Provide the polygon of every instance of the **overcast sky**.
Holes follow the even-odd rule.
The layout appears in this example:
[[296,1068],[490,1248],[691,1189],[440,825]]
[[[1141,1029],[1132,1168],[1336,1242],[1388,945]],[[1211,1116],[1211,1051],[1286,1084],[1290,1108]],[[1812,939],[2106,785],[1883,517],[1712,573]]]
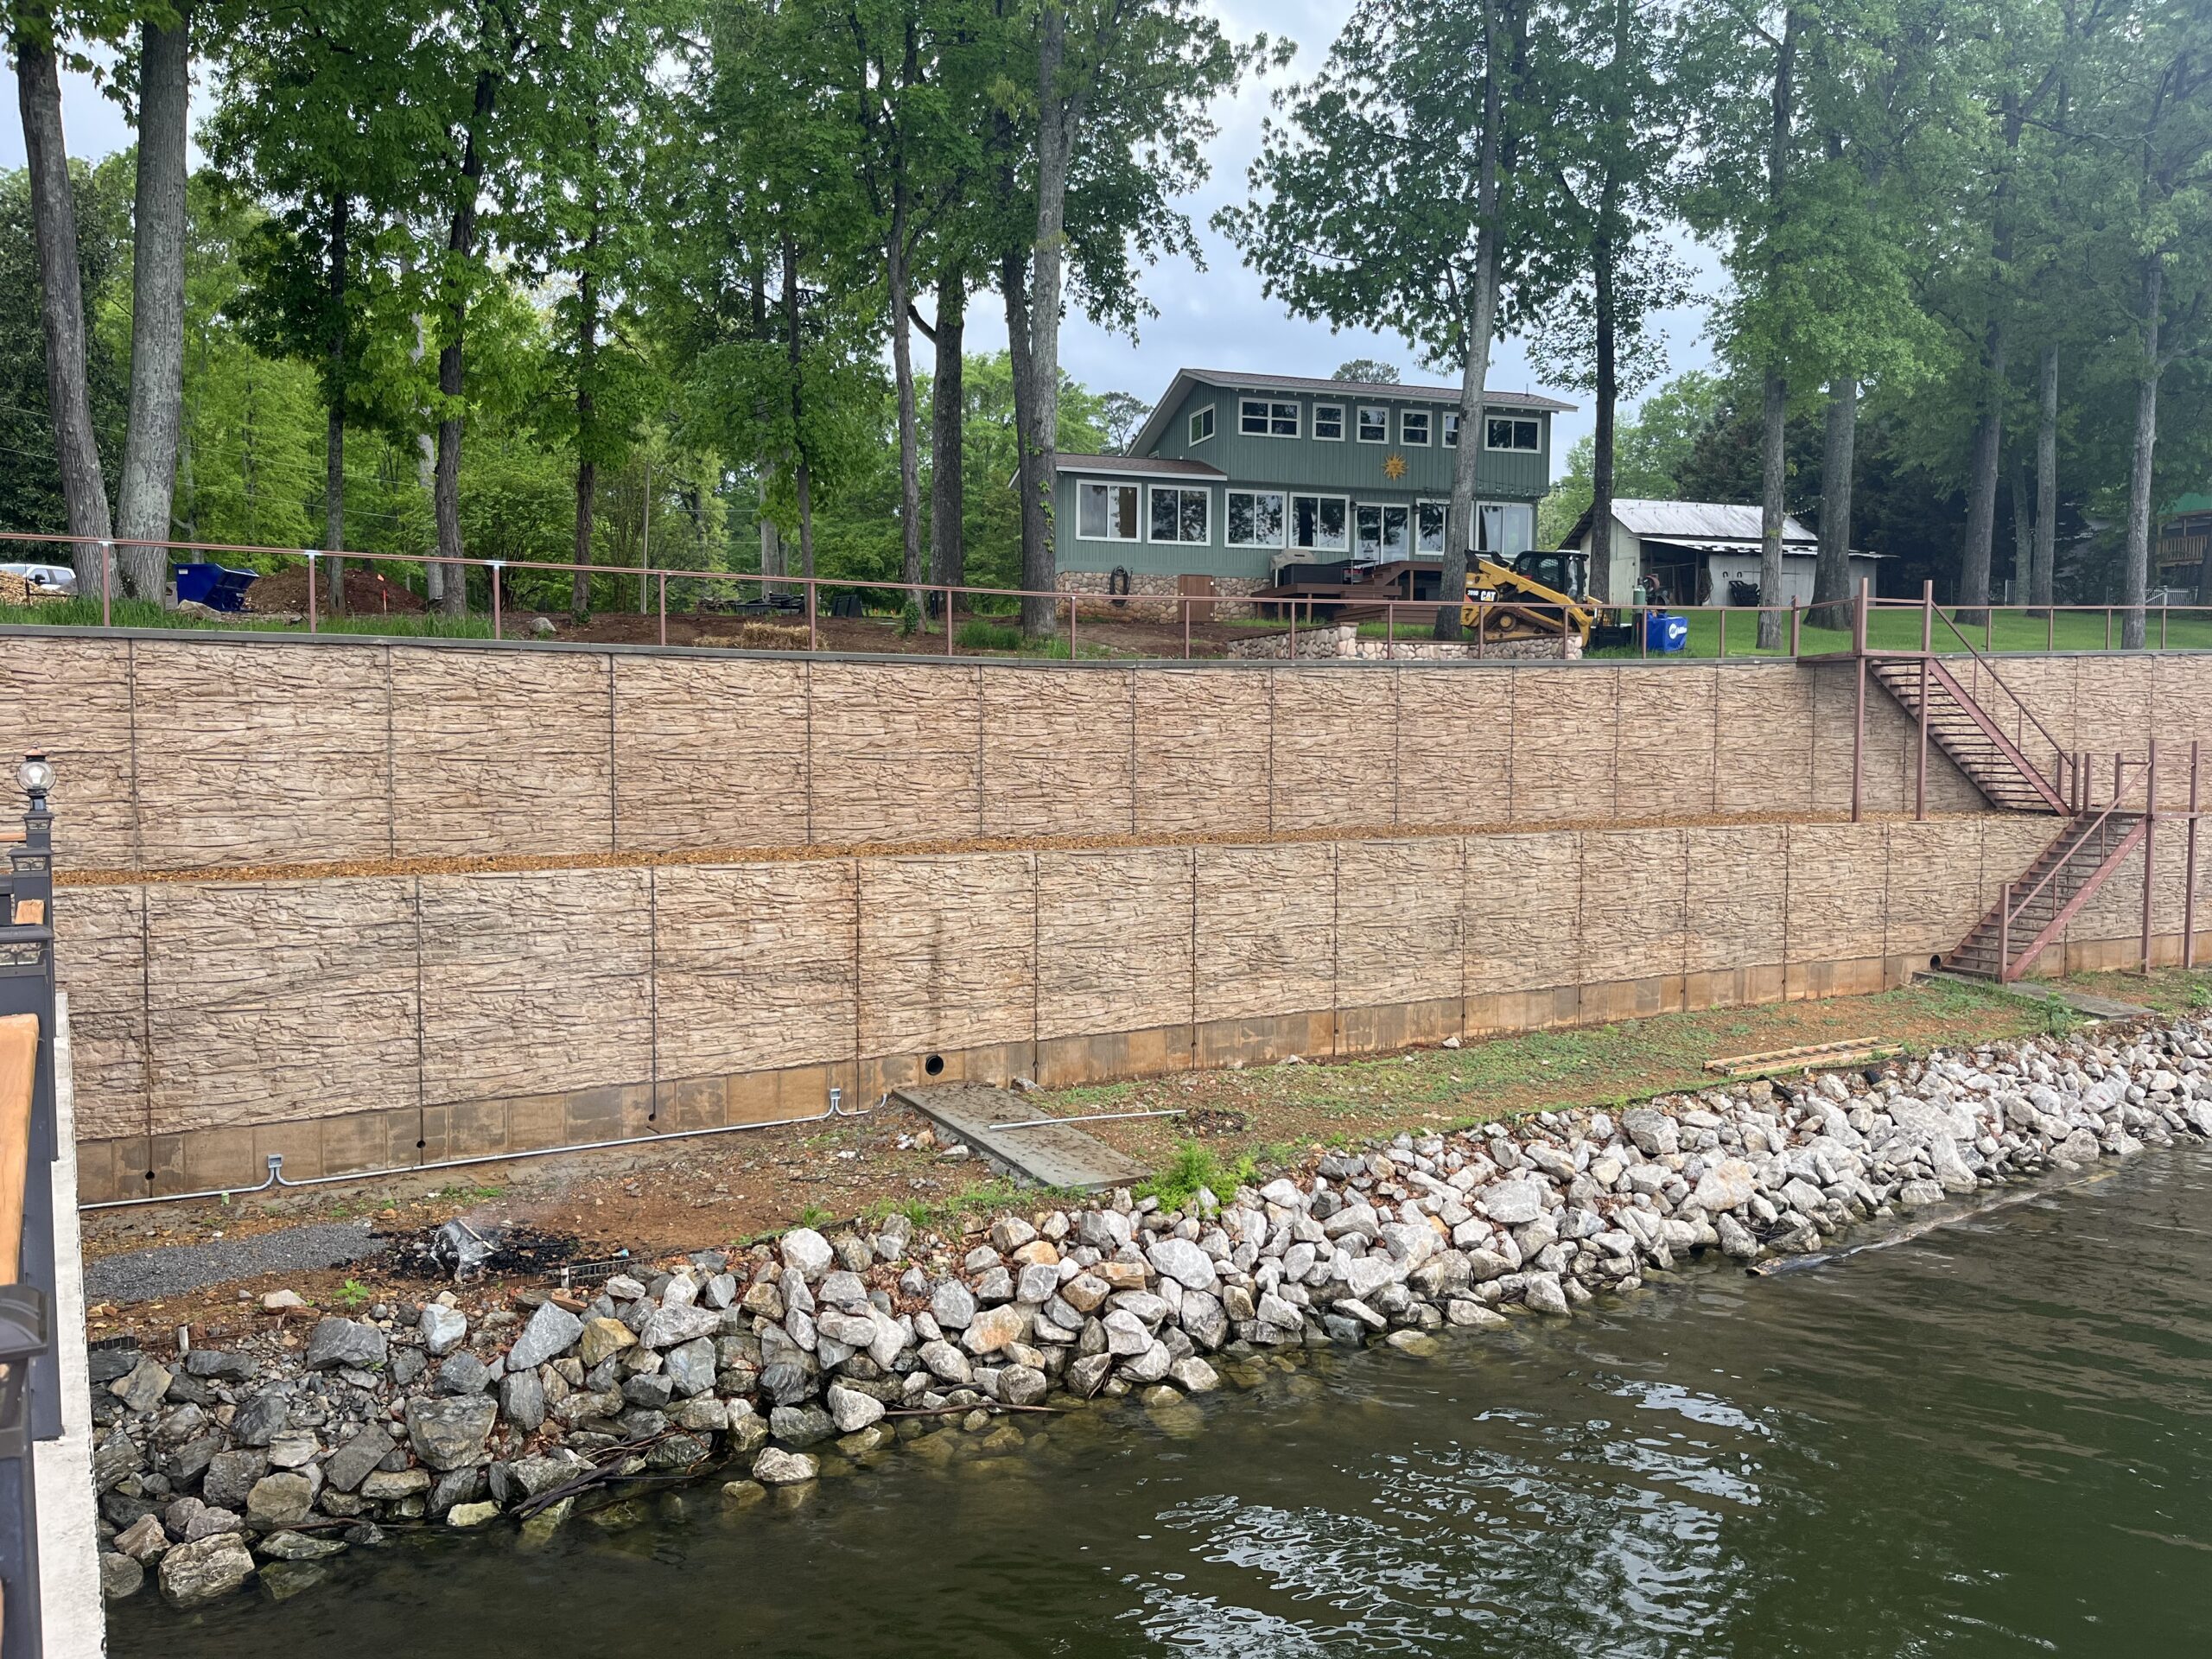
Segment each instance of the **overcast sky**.
[[[1404,340],[1293,319],[1262,293],[1258,279],[1207,223],[1217,207],[1246,195],[1248,166],[1256,152],[1271,82],[1252,81],[1214,110],[1220,133],[1211,149],[1212,177],[1185,206],[1198,231],[1207,268],[1203,274],[1179,259],[1146,272],[1143,287],[1158,315],[1144,321],[1135,341],[1071,315],[1061,335],[1067,372],[1096,390],[1122,390],[1151,401],[1164,391],[1179,365],[1324,376],[1353,356],[1395,362],[1408,379],[1422,378]],[[1322,60],[1349,10],[1349,0],[1212,0],[1230,34],[1240,40],[1262,30],[1298,41],[1300,50],[1290,74],[1306,75]],[[80,75],[66,81],[64,119],[72,156],[94,160],[129,143],[130,136],[119,108]],[[1585,396],[1540,382],[1522,340],[1507,339],[1494,353],[1491,384],[1503,390],[1547,391],[1584,406],[1559,422],[1554,463],[1591,424]],[[1705,312],[1698,306],[1662,318],[1670,373],[1707,363]],[[0,67],[0,167],[20,168],[24,156],[12,71]],[[1004,346],[1002,316],[988,298],[970,308],[968,339],[972,350],[994,350]],[[1711,259],[1698,257],[1699,268],[1710,271]]]

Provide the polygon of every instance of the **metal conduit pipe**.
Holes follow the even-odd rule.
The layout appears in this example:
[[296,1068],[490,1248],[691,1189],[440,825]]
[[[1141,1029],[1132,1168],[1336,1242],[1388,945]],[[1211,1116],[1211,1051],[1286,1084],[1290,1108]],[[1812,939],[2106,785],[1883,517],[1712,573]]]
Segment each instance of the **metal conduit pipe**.
[[79,1212],[167,1203],[242,1196],[276,1188],[300,1188],[577,1153],[652,1144],[771,1128],[806,1126],[832,1120],[855,1120],[871,1116],[889,1101],[887,1090],[871,1108],[847,1111],[842,1105],[842,1089],[831,1088],[830,1106],[816,1116],[619,1138],[524,1151],[501,1153],[291,1180],[282,1177],[283,1154],[267,1155],[268,1172],[263,1181],[255,1185],[79,1204]]

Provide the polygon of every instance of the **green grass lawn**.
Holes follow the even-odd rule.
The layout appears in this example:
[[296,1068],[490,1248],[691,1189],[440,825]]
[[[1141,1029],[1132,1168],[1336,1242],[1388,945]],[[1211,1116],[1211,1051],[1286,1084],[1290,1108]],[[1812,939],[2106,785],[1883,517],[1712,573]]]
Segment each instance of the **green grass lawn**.
[[[322,615],[318,621],[321,632],[413,637],[492,639],[493,625],[488,614],[472,614],[457,618],[434,613],[350,613],[338,616]],[[199,628],[231,631],[307,632],[305,622],[291,623],[280,617],[239,613],[209,615],[168,610],[143,600],[114,599],[109,614],[113,626],[162,629]],[[98,598],[78,598],[29,607],[0,607],[0,626],[22,625],[99,628],[102,612]]]

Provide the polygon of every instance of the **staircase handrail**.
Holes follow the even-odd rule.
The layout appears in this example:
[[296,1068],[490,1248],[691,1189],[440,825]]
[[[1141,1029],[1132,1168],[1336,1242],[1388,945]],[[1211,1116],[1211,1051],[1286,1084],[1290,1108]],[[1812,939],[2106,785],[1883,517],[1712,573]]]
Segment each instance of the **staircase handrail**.
[[2016,692],[2003,681],[1990,658],[1967,639],[1949,613],[1934,607],[1930,600],[1929,607],[1974,659],[1978,671],[1986,669],[1993,683],[2013,703],[2016,709],[2050,746],[2058,763],[2060,776],[2050,780],[2057,794],[2064,798],[2068,793],[2068,780],[2065,775],[2069,753]]
[[2072,845],[2064,857],[2059,858],[2028,893],[2019,897],[2006,913],[2007,923],[2017,918],[2071,860],[2075,853],[2120,808],[2126,791],[2128,771],[2138,768],[2148,772],[2148,760],[2129,763],[2116,759],[2114,798],[2075,833],[2070,829]]

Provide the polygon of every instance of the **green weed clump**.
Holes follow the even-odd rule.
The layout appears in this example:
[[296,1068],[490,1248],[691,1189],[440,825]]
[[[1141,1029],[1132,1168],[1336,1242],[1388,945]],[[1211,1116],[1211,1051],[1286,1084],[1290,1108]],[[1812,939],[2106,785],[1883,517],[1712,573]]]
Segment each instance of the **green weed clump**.
[[1180,1143],[1172,1161],[1136,1190],[1136,1196],[1156,1198],[1163,1209],[1175,1210],[1185,1207],[1200,1187],[1211,1192],[1217,1198],[1226,1198],[1237,1186],[1255,1182],[1258,1173],[1255,1160],[1249,1154],[1240,1157],[1234,1165],[1224,1165],[1210,1147],[1187,1141]]
[[960,626],[957,635],[957,645],[963,649],[976,651],[1016,652],[1021,648],[1022,636],[1018,626],[992,623],[972,618]]

